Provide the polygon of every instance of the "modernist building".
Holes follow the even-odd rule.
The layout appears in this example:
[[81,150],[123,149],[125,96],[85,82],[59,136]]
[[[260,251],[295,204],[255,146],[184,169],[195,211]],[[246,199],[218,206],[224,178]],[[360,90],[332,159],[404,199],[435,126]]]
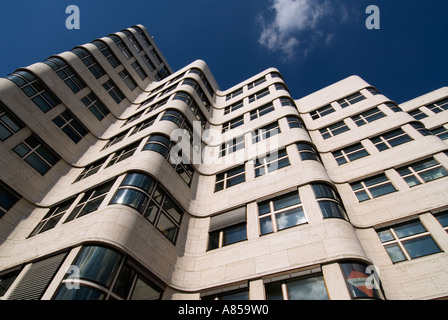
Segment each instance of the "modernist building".
[[174,73],[145,28],[140,24],[15,71],[0,80],[0,299],[257,299],[442,299],[448,297],[448,139],[448,87],[399,105],[357,76],[350,77],[305,97],[294,100],[278,70],[271,68],[222,92],[205,62],[199,60]]

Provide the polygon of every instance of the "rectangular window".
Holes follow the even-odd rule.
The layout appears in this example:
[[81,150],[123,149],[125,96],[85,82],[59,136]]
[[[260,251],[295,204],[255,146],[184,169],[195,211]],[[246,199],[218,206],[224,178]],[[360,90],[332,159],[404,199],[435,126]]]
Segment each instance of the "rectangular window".
[[110,79],[103,84],[104,89],[106,90],[115,101],[118,104],[125,98],[122,92],[121,91],[111,79]]
[[419,109],[417,109],[415,110],[407,112],[416,120],[424,119],[425,118],[429,116],[421,110]]
[[123,70],[119,72],[118,73],[123,80],[131,91],[135,89],[137,85],[136,84],[135,82],[126,70]]
[[241,89],[238,89],[229,94],[226,95],[226,101],[236,97],[243,93],[243,88],[239,88]]
[[66,84],[74,93],[76,93],[87,86],[79,76],[66,62],[61,59],[57,58],[50,58],[44,62],[51,67]]
[[77,143],[89,132],[81,123],[69,110],[65,110],[58,116],[53,119],[53,122],[70,138],[73,142]]
[[332,113],[336,111],[334,109],[332,105],[327,105],[311,112],[310,114],[313,120],[316,120]]
[[18,131],[26,126],[19,120],[12,112],[11,113],[1,101],[0,103],[0,141],[4,141]]
[[410,123],[411,126],[423,136],[429,136],[433,134],[424,126],[420,123],[416,122],[414,123]]
[[111,146],[124,140],[124,139],[127,135],[129,131],[129,130],[120,133],[109,139],[109,140],[106,144],[102,149],[103,150]]
[[242,116],[235,118],[222,125],[222,133],[223,133],[230,130],[240,126],[244,124],[244,117]]
[[273,172],[290,165],[290,163],[286,149],[287,148],[282,149],[277,151],[278,152],[273,152],[268,156],[261,157],[256,159],[254,164],[255,168],[255,177],[257,177]]
[[64,222],[65,223],[98,210],[104,199],[114,183],[114,179],[101,185],[93,189],[86,191],[83,196],[79,202],[71,212],[67,218]]
[[351,146],[332,152],[333,155],[339,166],[349,162],[368,156],[369,154],[361,143],[358,143]]
[[147,78],[147,74],[138,62],[135,62],[131,64],[134,69],[139,76],[141,80],[143,80]]
[[157,117],[155,116],[141,122],[134,127],[133,127],[132,131],[130,135],[133,135],[153,125]]
[[267,300],[329,300],[328,294],[324,280],[323,275],[321,273],[294,278],[287,278],[283,280],[273,282],[265,283],[266,297]]
[[217,215],[210,217],[209,241],[208,246],[208,250],[211,250],[219,248],[242,241],[247,240],[246,219],[246,207],[242,207]]
[[342,108],[344,108],[354,104],[361,101],[365,100],[366,98],[361,92],[357,92],[357,93],[351,95],[347,97],[337,101]]
[[89,165],[84,168],[84,169],[74,182],[76,182],[88,177],[89,176],[94,174],[98,172],[106,161],[108,157],[103,157],[105,158],[100,159]]
[[434,214],[435,217],[441,225],[446,232],[448,232],[448,211],[445,211],[440,213]]
[[435,128],[431,130],[430,130],[432,134],[438,137],[442,140],[447,140],[448,138],[448,129],[446,127],[442,126]]
[[378,235],[393,263],[401,262],[436,253],[441,252],[441,250],[430,234],[419,220],[408,222],[399,225],[377,230]]
[[146,54],[142,56],[142,59],[145,63],[151,72],[155,70],[155,66],[148,56],[148,54],[147,56]]
[[448,171],[439,163],[434,158],[430,158],[411,165],[396,169],[401,176],[407,183],[411,187],[412,187],[434,180],[444,177],[448,175]]
[[0,182],[0,218],[10,209],[11,209],[14,204],[20,199],[20,196],[15,193],[11,188],[1,181]]
[[106,74],[104,70],[94,57],[86,50],[83,48],[79,47],[72,50],[72,52],[76,54],[95,77],[97,79]]
[[140,143],[140,141],[137,142],[132,144],[115,152],[114,156],[112,158],[109,162],[106,167],[109,167],[130,157],[134,154]]
[[83,103],[92,113],[100,121],[106,117],[110,112],[96,95],[92,92],[91,92],[80,100],[83,102]]
[[377,148],[380,151],[388,150],[389,149],[405,143],[413,140],[410,136],[408,136],[401,128],[383,134],[379,136],[370,139],[372,142]]
[[121,65],[121,63],[117,57],[115,55],[110,49],[107,44],[102,41],[98,40],[96,40],[92,42],[95,46],[96,45],[101,52],[108,61],[113,68],[115,68],[120,65]]
[[264,97],[270,94],[269,88],[266,88],[250,96],[249,97],[249,103],[251,103]]
[[361,181],[350,184],[355,194],[360,202],[375,198],[397,191],[397,190],[385,174],[380,174],[370,178],[365,179]]
[[258,118],[264,115],[273,111],[274,111],[274,107],[272,102],[251,111],[250,114],[250,120],[253,120]]
[[386,116],[379,108],[375,107],[376,108],[371,109],[360,114],[352,117],[353,120],[359,127],[377,120]]
[[266,78],[264,77],[262,78],[261,78],[249,84],[248,85],[248,90],[253,88],[257,86],[262,84],[262,83],[266,82]]
[[302,224],[307,222],[300,197],[297,191],[295,191],[276,197],[272,199],[263,201],[258,203],[258,209],[260,228],[260,234],[263,235],[279,231],[284,229]]
[[122,40],[121,38],[116,35],[110,35],[109,37],[114,41],[118,48],[122,53],[124,57],[128,60],[132,57],[132,56],[129,50],[126,45]]
[[342,133],[350,130],[343,120],[330,126],[319,130],[321,134],[324,139],[328,139]]
[[239,184],[245,182],[245,166],[244,164],[222,173],[216,175],[215,192],[222,191],[220,190],[226,189]]
[[292,99],[284,97],[283,97],[281,98],[280,99],[281,105],[284,106],[289,106],[296,107],[294,101]]
[[240,137],[233,138],[232,140],[226,142],[221,145],[220,153],[219,157],[223,157],[239,150],[244,149],[245,145],[245,141],[244,136],[240,136]]
[[287,116],[287,121],[290,128],[291,129],[296,128],[300,128],[305,129],[305,127],[302,121],[299,117],[295,116]]
[[27,138],[13,149],[17,154],[42,175],[45,175],[60,159],[60,157],[36,136],[33,134]]
[[277,121],[261,128],[257,129],[252,132],[252,143],[254,144],[259,142],[260,141],[265,140],[280,133],[280,129],[279,124]]
[[437,114],[443,111],[448,110],[448,98],[446,98],[429,105],[426,107],[430,109],[430,110]]
[[229,106],[225,107],[224,112],[225,115],[237,110],[243,107],[243,100],[241,100]]

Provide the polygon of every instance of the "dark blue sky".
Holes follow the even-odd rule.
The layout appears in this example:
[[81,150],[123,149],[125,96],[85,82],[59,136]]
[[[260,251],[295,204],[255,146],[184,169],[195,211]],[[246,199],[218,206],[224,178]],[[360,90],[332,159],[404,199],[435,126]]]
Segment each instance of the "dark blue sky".
[[[448,20],[446,16],[448,0],[274,0],[235,0],[129,0],[125,1],[105,0],[48,0],[42,1],[19,0],[9,1],[1,0],[0,5],[0,27],[4,34],[0,53],[0,76],[4,76],[18,68],[43,60],[50,56],[139,23],[146,26],[174,71],[198,59],[206,60],[220,87],[224,90],[270,67],[277,67],[285,78],[293,97],[297,99],[351,75],[359,75],[391,99],[400,103],[447,85],[448,65]],[[65,8],[70,4],[78,5],[80,13],[80,30],[68,30],[65,26],[66,15]],[[380,8],[380,30],[369,30],[364,26],[368,16],[365,12],[367,6],[373,4]]]

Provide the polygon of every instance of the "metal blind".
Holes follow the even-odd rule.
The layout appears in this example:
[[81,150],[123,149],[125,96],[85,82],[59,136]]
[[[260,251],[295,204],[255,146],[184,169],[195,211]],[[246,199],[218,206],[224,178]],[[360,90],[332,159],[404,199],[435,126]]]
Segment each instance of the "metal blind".
[[245,206],[220,214],[211,217],[210,222],[210,232],[222,229],[226,227],[227,227],[241,223],[246,221],[246,208]]
[[33,263],[11,293],[8,300],[39,300],[42,296],[67,254],[67,251],[62,253]]

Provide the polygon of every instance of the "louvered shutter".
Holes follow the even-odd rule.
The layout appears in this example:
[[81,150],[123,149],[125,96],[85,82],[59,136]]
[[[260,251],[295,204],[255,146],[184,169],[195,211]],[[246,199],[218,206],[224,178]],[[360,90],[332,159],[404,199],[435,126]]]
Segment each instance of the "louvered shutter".
[[67,254],[67,252],[65,252],[33,263],[28,269],[26,273],[15,287],[9,296],[9,300],[39,300],[47,288],[50,282],[59,268]]
[[211,232],[235,225],[246,221],[246,207],[241,207],[224,213],[216,215],[211,217],[210,222],[210,232]]

